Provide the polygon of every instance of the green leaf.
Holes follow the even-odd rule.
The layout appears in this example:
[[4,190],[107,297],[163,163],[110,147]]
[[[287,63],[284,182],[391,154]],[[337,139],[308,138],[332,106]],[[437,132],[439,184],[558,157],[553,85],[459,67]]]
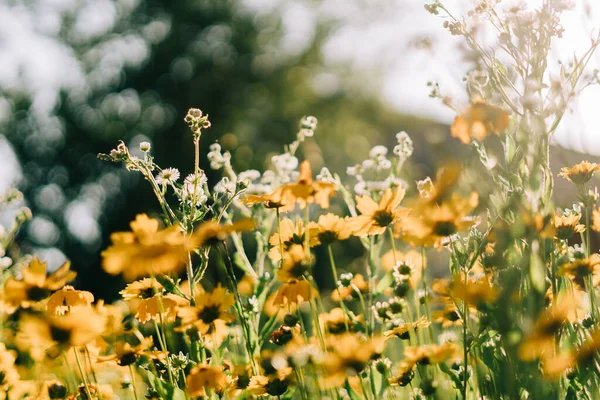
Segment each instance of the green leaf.
[[185,392],[182,390],[176,387],[174,387],[168,384],[165,384],[166,394],[166,398],[174,400],[187,400],[188,398]]
[[169,276],[165,275],[157,275],[155,278],[164,288],[167,292],[178,295],[182,297],[187,298],[184,293],[180,290],[178,286],[180,279],[176,281]]
[[533,287],[540,293],[544,293],[546,289],[546,267],[544,263],[541,259],[538,253],[539,245],[537,241],[532,244],[532,249],[530,257],[530,277]]
[[358,393],[352,388],[348,382],[347,380],[344,386],[351,400],[363,400],[363,396]]
[[247,274],[253,277],[257,277],[257,276],[256,272],[245,263],[240,253],[236,252],[233,255],[233,262],[236,266]]
[[440,363],[439,366],[442,372],[443,372],[450,377],[450,378],[453,382],[456,388],[456,389],[461,390],[463,385],[461,381],[457,372],[449,368],[447,364],[443,363]]
[[394,280],[391,272],[387,272],[383,277],[378,283],[376,286],[375,293],[377,294],[381,293],[386,289],[391,286]]

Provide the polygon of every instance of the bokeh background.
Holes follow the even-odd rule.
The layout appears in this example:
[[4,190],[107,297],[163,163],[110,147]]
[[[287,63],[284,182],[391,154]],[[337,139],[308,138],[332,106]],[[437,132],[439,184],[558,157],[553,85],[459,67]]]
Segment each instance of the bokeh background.
[[[151,141],[153,155],[161,166],[179,168],[184,176],[192,169],[193,149],[183,118],[189,107],[197,107],[209,114],[213,126],[201,136],[202,155],[215,140],[232,153],[236,170],[267,168],[270,156],[294,139],[302,115],[313,115],[320,119],[316,137],[306,142],[303,151],[316,171],[325,164],[344,177],[346,167],[364,159],[372,146],[379,144],[393,146],[396,132],[407,131],[415,142],[415,153],[406,173],[406,179],[423,179],[447,158],[464,156],[469,149],[450,137],[448,126],[454,116],[439,100],[430,98],[427,81],[438,81],[445,93],[466,104],[467,96],[462,78],[474,66],[467,50],[441,27],[444,20],[426,13],[420,0],[0,0],[0,192],[15,184],[24,193],[24,202],[35,216],[19,233],[19,252],[38,254],[54,268],[68,258],[79,273],[77,285],[104,298],[113,299],[124,283],[101,272],[100,251],[107,247],[109,233],[125,229],[138,212],[157,213],[159,208],[148,186],[135,174],[95,158],[98,152],[109,152],[121,139],[134,149],[141,141]],[[574,107],[557,136],[553,154],[555,169],[600,155],[599,113],[600,90],[592,88]],[[552,55],[558,60],[582,49],[594,27],[600,27],[600,8],[589,1],[577,0],[563,22],[568,33]],[[473,4],[469,0],[449,0],[458,14]],[[557,202],[565,205],[574,199],[559,185]],[[217,181],[203,155],[202,162],[213,182]]]

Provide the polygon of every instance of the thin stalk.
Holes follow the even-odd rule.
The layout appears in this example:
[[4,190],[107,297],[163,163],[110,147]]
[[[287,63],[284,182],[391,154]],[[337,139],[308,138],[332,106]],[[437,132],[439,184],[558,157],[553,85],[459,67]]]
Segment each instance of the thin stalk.
[[240,294],[239,294],[235,280],[235,276],[232,263],[225,242],[223,242],[222,254],[224,255],[226,271],[226,275],[228,276],[232,293],[234,294],[236,301],[234,307],[240,320],[245,338],[246,348],[254,375],[258,373],[258,368],[254,359],[254,345],[251,339],[250,329],[241,307],[242,301]]
[[130,364],[129,367],[130,374],[131,376],[131,383],[134,396],[134,398],[135,400],[139,400],[139,399],[136,386],[135,383],[135,372],[133,368],[133,364]]
[[168,351],[167,347],[156,320],[154,320],[154,323],[155,331],[157,335],[162,352],[163,351],[167,353],[167,357],[166,358],[168,375],[169,379],[169,383],[173,386],[175,386],[173,377],[171,369],[170,357],[168,355]]
[[[338,295],[340,307],[343,311],[346,316],[348,316],[348,311],[344,304],[338,284],[338,278],[333,253],[330,245],[327,246],[330,261],[330,265],[332,272],[336,289]],[[344,324],[346,331],[349,331],[348,323],[346,318],[344,318]]]
[[[463,299],[463,318],[464,316],[463,325],[463,353],[464,363],[463,380],[462,391],[463,399],[466,400],[467,398],[467,385],[468,373],[467,375],[468,367],[468,357],[467,336],[468,314],[468,305],[466,299]],[[465,285],[468,285],[468,269],[465,267],[464,272]]]
[[88,381],[85,373],[84,372],[81,361],[79,356],[78,351],[74,346],[73,349],[75,355],[77,366],[82,378],[82,381],[84,385],[85,391],[89,399],[93,398],[90,390]]
[[[424,293],[424,306],[427,319],[431,322],[431,318],[429,304],[427,283],[425,267],[426,267],[425,253],[425,249],[423,246],[421,249],[421,264],[422,262],[421,277],[422,285]],[[431,343],[435,343],[434,339],[433,330],[430,323],[428,327],[429,336],[430,336]]]
[[195,306],[195,287],[194,274],[192,264],[191,254],[192,253],[188,252],[188,259],[186,265],[186,269],[188,281],[190,288],[190,304],[191,306]]

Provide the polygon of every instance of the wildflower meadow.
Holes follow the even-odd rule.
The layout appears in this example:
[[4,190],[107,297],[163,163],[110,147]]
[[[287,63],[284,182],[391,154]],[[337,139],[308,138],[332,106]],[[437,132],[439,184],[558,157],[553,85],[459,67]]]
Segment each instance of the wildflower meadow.
[[[498,1],[479,2],[466,16],[453,16],[441,1],[435,0],[424,7],[477,57],[479,67],[462,80],[470,97],[469,104],[456,104],[435,81],[430,83],[432,102],[443,102],[457,114],[447,134],[472,156],[442,164],[433,176],[417,181],[406,178],[415,148],[409,132],[398,132],[393,148],[378,145],[369,150],[357,147],[365,161],[341,171],[311,168],[308,143],[326,134],[312,115],[301,119],[296,138],[268,161],[269,169],[237,171],[234,157],[214,142],[207,155],[200,153],[204,133],[211,128],[210,116],[194,107],[185,116],[194,157],[185,171],[159,164],[148,141],[131,150],[123,141],[99,159],[120,164],[131,174],[140,174],[150,187],[161,212],[155,215],[139,213],[125,231],[112,233],[109,244],[101,250],[102,268],[109,274],[122,276],[128,285],[120,291],[121,299],[111,304],[71,285],[76,275],[68,262],[50,273],[37,256],[19,253],[16,232],[32,217],[25,207],[1,238],[1,288],[0,398],[8,399],[298,399],[600,399],[600,255],[592,244],[592,232],[600,232],[599,196],[595,178],[600,165],[589,161],[565,166],[557,176],[550,169],[550,143],[572,101],[588,86],[598,83],[597,72],[586,68],[600,42],[600,37],[591,37],[588,51],[550,72],[548,62],[551,42],[562,37],[562,1],[547,1],[533,9],[524,3],[506,8]],[[576,202],[564,210],[554,205],[554,181],[563,179],[576,195]],[[495,34],[497,50],[493,52],[481,40],[480,24]],[[16,188],[3,195],[2,205],[7,208],[21,197]],[[211,181],[199,164],[205,155],[219,181]],[[433,269],[431,260],[444,261],[444,270]],[[323,275],[334,285],[323,285]]]

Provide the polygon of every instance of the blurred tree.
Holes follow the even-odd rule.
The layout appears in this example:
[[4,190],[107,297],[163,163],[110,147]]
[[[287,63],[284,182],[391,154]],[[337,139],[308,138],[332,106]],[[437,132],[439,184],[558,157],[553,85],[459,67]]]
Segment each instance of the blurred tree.
[[[48,258],[59,249],[79,271],[79,286],[103,298],[112,299],[123,284],[119,279],[107,276],[101,270],[99,252],[107,246],[110,232],[126,229],[136,213],[158,211],[155,199],[147,185],[135,174],[96,159],[97,152],[108,152],[122,139],[133,149],[143,140],[152,142],[152,151],[159,165],[179,168],[184,176],[191,170],[193,148],[183,118],[188,108],[197,107],[210,114],[213,126],[202,138],[202,155],[216,139],[232,153],[238,169],[265,168],[271,156],[294,138],[298,121],[303,114],[314,114],[323,122],[317,132],[320,149],[313,140],[306,143],[315,169],[322,167],[324,158],[332,170],[343,174],[347,165],[365,158],[370,147],[376,144],[392,144],[396,131],[409,130],[421,144],[426,137],[441,147],[440,126],[400,115],[382,105],[361,86],[342,84],[343,71],[323,67],[321,47],[331,27],[326,21],[312,21],[314,30],[303,36],[289,35],[277,12],[255,13],[234,0],[143,0],[139,3],[123,0],[113,5],[110,23],[94,30],[94,18],[84,16],[97,9],[90,2],[56,14],[62,23],[53,38],[66,48],[78,67],[63,73],[79,76],[72,82],[67,80],[60,90],[60,96],[46,114],[39,111],[39,98],[6,93],[13,112],[5,127],[9,139],[22,167],[23,178],[20,185],[35,217],[22,235],[25,251],[45,251]],[[28,9],[35,15],[42,8],[36,2]],[[427,160],[424,144],[421,148],[421,160]]]

